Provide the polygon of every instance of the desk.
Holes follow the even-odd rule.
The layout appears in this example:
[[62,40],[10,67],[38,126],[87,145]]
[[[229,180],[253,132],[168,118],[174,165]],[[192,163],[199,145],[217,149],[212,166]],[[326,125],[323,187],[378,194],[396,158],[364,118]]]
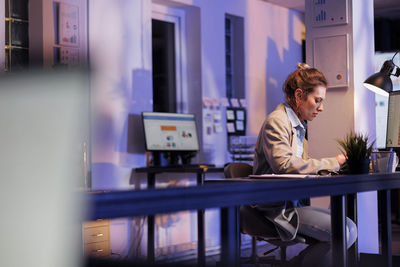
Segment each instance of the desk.
[[[101,218],[115,218],[150,215],[187,210],[195,210],[213,208],[227,209],[229,211],[236,210],[237,206],[288,200],[294,200],[309,197],[331,196],[340,198],[337,205],[332,206],[332,217],[344,213],[344,206],[339,204],[344,200],[341,196],[361,192],[374,191],[383,192],[378,200],[379,207],[384,211],[390,210],[390,203],[384,204],[390,189],[400,188],[400,173],[389,173],[387,174],[348,175],[315,179],[308,179],[269,181],[248,182],[227,182],[223,184],[210,184],[198,186],[161,189],[135,190],[115,192],[107,192],[96,194],[85,194],[86,202],[90,208],[87,220],[95,220]],[[221,261],[226,266],[238,266],[238,248],[235,242],[238,232],[236,216],[230,216],[231,220],[226,221],[225,228],[229,229],[227,237],[221,236],[221,240],[226,240],[222,245],[222,250],[232,252],[221,255]],[[390,231],[383,231],[382,244],[382,253],[378,256],[382,263],[387,262],[376,266],[392,266],[390,244],[390,237],[391,221],[384,218],[388,216],[387,211],[380,214],[381,223]],[[344,229],[338,234],[339,238],[333,237],[340,243],[334,254],[338,255],[337,251],[346,246],[344,240],[339,237],[344,235]],[[344,255],[339,255],[335,260],[340,263],[334,266],[347,266]],[[335,226],[333,232],[338,232],[338,227]],[[223,247],[227,244],[231,244],[231,247]],[[228,215],[233,214],[228,211]]]
[[[191,167],[181,166],[171,167],[167,166],[135,168],[136,173],[147,173],[147,178],[148,188],[155,188],[155,184],[156,174],[163,173],[195,173],[197,180],[197,185],[203,185],[204,183],[206,173],[220,173],[224,171],[224,168],[220,167],[209,167],[200,165],[200,167]],[[198,254],[198,266],[205,266],[205,243],[204,220],[204,209],[199,209],[197,212],[197,218],[198,244],[197,248]],[[149,262],[154,262],[155,258],[154,243],[154,216],[150,215],[147,220],[148,220],[148,253],[147,257]]]
[[[346,217],[350,217],[357,225],[357,206],[355,193],[345,194],[331,195],[331,209],[332,252],[333,266],[358,266],[358,238],[354,246],[348,249],[346,247]],[[379,221],[381,225],[380,237],[382,246],[381,250],[382,258],[380,259],[383,266],[392,266],[392,251],[391,226],[390,190],[378,190],[378,197]],[[328,178],[332,179],[342,177],[340,176],[332,176],[313,178],[295,178],[291,177],[285,178],[285,175],[280,175],[275,178],[227,178],[223,180],[209,180],[206,182],[215,184],[222,183],[231,183],[250,182],[255,183],[260,182],[285,181],[294,183],[302,181]],[[226,249],[221,253],[223,257],[230,254],[237,255],[233,252],[238,250],[238,236],[231,239],[221,239],[221,242],[226,243],[221,246]],[[237,221],[238,215],[238,209],[237,208],[222,209],[221,218],[221,225],[227,225],[229,221]],[[225,233],[227,236],[236,234],[233,230],[228,229]],[[237,256],[231,264],[238,261]],[[234,222],[233,228],[238,229]],[[396,174],[400,177],[400,172]],[[374,174],[378,176],[383,174]],[[371,176],[369,173],[365,175]],[[396,175],[394,173],[389,175]]]

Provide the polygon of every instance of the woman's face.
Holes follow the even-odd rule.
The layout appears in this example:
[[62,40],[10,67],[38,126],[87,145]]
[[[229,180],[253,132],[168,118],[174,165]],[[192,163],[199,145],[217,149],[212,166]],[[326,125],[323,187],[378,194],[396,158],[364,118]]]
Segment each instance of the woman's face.
[[326,86],[320,85],[314,88],[313,92],[309,93],[306,97],[302,96],[305,95],[301,89],[297,89],[295,93],[297,110],[298,114],[300,120],[312,121],[319,113],[323,111],[323,101],[325,100],[326,90]]

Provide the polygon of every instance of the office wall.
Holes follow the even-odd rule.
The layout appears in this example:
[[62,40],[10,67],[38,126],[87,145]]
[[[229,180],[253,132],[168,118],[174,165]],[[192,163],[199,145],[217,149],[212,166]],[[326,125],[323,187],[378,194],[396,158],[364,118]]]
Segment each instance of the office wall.
[[296,69],[296,64],[302,61],[301,52],[301,41],[305,33],[304,19],[302,13],[257,1],[254,1],[253,5],[249,5],[246,11],[247,15],[247,22],[245,30],[246,46],[246,82],[249,118],[248,127],[248,134],[253,135],[258,135],[258,132],[267,114],[273,111],[278,103],[284,101],[284,96],[281,88],[288,74]]
[[[92,175],[94,189],[119,189],[145,186],[144,176],[130,171],[133,168],[145,165],[144,141],[140,121],[140,112],[152,110],[151,2],[147,0],[126,1],[122,0],[90,0],[89,5],[89,40],[90,60],[93,72],[93,78],[91,82],[93,107],[96,115],[93,128]],[[248,102],[248,134],[256,135],[267,113],[273,110],[278,102],[283,100],[281,85],[288,73],[295,69],[295,64],[301,60],[301,35],[304,30],[303,18],[300,13],[276,6],[260,0],[225,0],[221,1],[205,0],[186,0],[172,1],[156,0],[155,3],[186,11],[186,30],[192,34],[187,40],[187,51],[193,51],[186,67],[192,76],[188,78],[188,102],[196,111],[196,116],[202,120],[200,97],[225,98],[225,54],[224,23],[225,13],[243,17],[245,37],[245,77],[246,95]],[[177,251],[185,249],[182,243],[189,248],[197,240],[194,227],[196,218],[192,213],[179,216],[176,223],[172,223],[169,229],[159,228],[158,246],[175,246]],[[226,129],[221,132],[202,137],[203,151],[200,160],[221,165],[229,160],[226,141]],[[142,248],[126,248],[141,221],[137,220],[131,224],[119,222],[112,227],[112,234],[121,233],[112,245],[116,253],[143,255],[146,239],[141,241]],[[208,211],[206,215],[207,247],[219,246],[219,233],[218,212]],[[175,179],[175,176],[160,176],[159,186],[169,186],[173,184],[194,184],[194,177]],[[190,233],[183,235],[174,234],[177,229],[191,229]],[[225,114],[221,112],[223,122]]]
[[[320,51],[313,51],[313,41],[318,38],[339,36],[344,34],[348,34],[348,44],[346,48],[348,51],[348,75],[349,79],[348,86],[334,87],[329,86],[324,104],[324,111],[319,115],[317,119],[309,123],[310,154],[314,157],[319,157],[334,156],[340,152],[337,140],[344,137],[351,130],[367,134],[371,140],[375,140],[375,109],[370,107],[375,106],[374,101],[374,94],[367,90],[362,84],[366,77],[373,72],[373,55],[374,53],[373,42],[368,41],[373,39],[373,6],[369,7],[367,2],[361,7],[352,8],[353,2],[358,5],[357,1],[348,1],[349,23],[344,25],[340,25],[324,27],[313,27],[310,18],[312,15],[312,3],[308,0],[306,7],[309,13],[307,22],[307,61],[310,65],[314,64],[314,57]],[[338,52],[339,47],[329,47],[333,54]],[[362,12],[358,13],[361,8]],[[331,84],[335,82],[331,80]]]
[[89,95],[86,78],[82,73],[50,72],[21,72],[2,77],[0,84],[0,123],[4,126],[0,141],[2,152],[0,156],[0,208],[2,212],[2,219],[0,223],[0,246],[2,253],[0,260],[0,266],[66,267],[83,265],[82,250],[81,222],[86,211],[85,204],[78,194],[77,188],[83,189],[84,179],[84,166],[82,142],[86,142],[89,134],[88,124],[89,110]]
[[[120,189],[144,187],[144,177],[131,172],[132,168],[145,165],[145,155],[140,118],[140,112],[152,110],[151,35],[151,0],[64,0],[60,2],[78,5],[81,29],[80,36],[80,57],[83,63],[88,55],[87,44],[90,51],[90,60],[93,72],[91,83],[93,111],[92,146],[92,175],[93,189]],[[191,93],[188,102],[197,103],[204,97],[225,98],[225,60],[224,19],[225,13],[243,17],[245,38],[245,78],[246,96],[248,103],[248,135],[256,135],[266,115],[284,98],[280,88],[284,79],[301,59],[301,33],[305,31],[301,13],[276,6],[260,0],[247,1],[243,0],[184,0],[174,1],[160,0],[155,2],[184,10],[187,14],[187,25],[191,31],[192,36],[188,37],[188,51],[196,51],[188,60],[189,80]],[[31,56],[34,61],[47,67],[51,67],[53,62],[54,28],[53,0],[30,0],[30,34]],[[221,132],[202,137],[203,151],[200,160],[221,165],[229,160],[226,141],[226,129]],[[124,254],[135,253],[126,248],[137,225],[119,221],[114,223],[112,231],[125,234],[118,236],[113,244],[117,251]],[[216,232],[220,226],[216,223],[219,214],[210,212],[206,217],[208,222],[207,234],[210,238],[209,244],[214,245],[219,242]],[[175,244],[184,241],[192,242],[197,237],[188,235],[178,239],[173,233],[174,229],[164,235],[169,236],[165,244]],[[182,185],[193,184],[194,176],[178,182]],[[161,177],[163,185],[168,186],[172,177]],[[196,218],[190,215],[182,219],[187,225]],[[201,127],[202,117],[201,108],[196,111]],[[4,62],[3,51],[0,55],[0,61]],[[222,121],[226,120],[222,111]]]
[[[354,41],[352,46],[354,61],[353,65],[354,71],[354,107],[355,119],[354,130],[368,134],[370,140],[376,140],[375,103],[375,94],[368,90],[363,86],[363,82],[374,72],[374,63],[373,59],[375,50],[374,43],[370,41],[374,36],[374,0],[363,1],[363,3],[353,0],[352,3],[353,35]],[[377,201],[377,192],[366,192],[357,194],[357,206],[359,239],[359,252],[372,253],[379,253],[379,239]]]
[[[306,0],[306,22],[307,62],[311,65],[315,64],[314,58],[325,56],[320,50],[313,50],[313,43],[317,38],[332,37],[347,35],[348,41],[346,47],[330,46],[326,50],[339,55],[344,48],[348,50],[348,85],[340,87],[328,87],[324,109],[319,118],[309,124],[310,156],[317,157],[334,156],[340,152],[337,140],[342,138],[351,131],[367,134],[371,140],[375,140],[375,101],[374,94],[365,88],[362,83],[374,70],[373,58],[374,52],[374,42],[369,41],[374,39],[373,16],[373,1],[371,0],[361,2],[353,0],[342,0],[338,9],[347,3],[348,9],[348,23],[332,25],[323,27],[314,27],[312,23],[314,4],[311,0]],[[378,253],[378,232],[376,192],[366,192],[357,195],[358,209],[359,252]],[[338,62],[346,60],[339,57],[336,62],[331,61],[327,62],[332,70]],[[329,199],[324,203],[320,202],[318,206],[329,207]],[[333,5],[337,5],[336,1],[330,0]],[[334,79],[331,78],[330,83],[335,83]]]
[[[145,165],[143,137],[140,131],[140,112],[152,109],[151,52],[151,1],[114,1],[112,5],[106,1],[89,1],[89,27],[90,59],[95,75],[91,86],[95,90],[93,99],[102,123],[108,124],[107,132],[99,147],[94,147],[93,162],[109,162],[118,166],[133,167]],[[201,97],[225,98],[225,62],[224,19],[225,13],[245,17],[245,62],[246,92],[248,103],[248,134],[256,135],[267,113],[272,111],[278,103],[283,100],[281,85],[288,73],[294,70],[297,62],[301,61],[301,35],[304,31],[302,14],[261,1],[203,1],[157,1],[158,4],[162,3],[183,9],[192,6],[200,9],[199,21],[191,23],[200,24],[201,55],[198,59],[201,65],[201,80],[196,82],[201,85]],[[214,134],[203,143],[214,146],[205,152],[214,155],[205,155],[204,158],[222,164],[229,160],[226,150],[226,129],[221,133]],[[105,141],[109,146],[105,149]]]
[[[150,1],[115,1],[111,4],[107,1],[89,1],[89,39],[90,61],[93,72],[92,84],[93,94],[92,100],[96,117],[93,118],[95,123],[93,135],[93,164],[102,162],[120,166],[136,167],[145,165],[144,152],[144,140],[140,126],[140,112],[152,110],[151,45],[151,21],[143,20],[150,12]],[[128,149],[128,139],[133,141]]]

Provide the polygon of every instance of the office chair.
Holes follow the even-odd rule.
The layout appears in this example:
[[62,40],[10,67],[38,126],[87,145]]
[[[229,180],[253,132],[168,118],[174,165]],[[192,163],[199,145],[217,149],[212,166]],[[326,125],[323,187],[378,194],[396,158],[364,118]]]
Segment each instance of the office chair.
[[[241,233],[250,235],[252,238],[252,253],[251,258],[253,262],[280,263],[284,263],[286,260],[286,247],[292,245],[299,243],[313,243],[310,239],[297,235],[293,241],[282,241],[279,236],[274,224],[265,217],[262,214],[259,210],[250,206],[241,206],[239,209],[239,226]],[[224,169],[224,176],[227,178],[240,178],[247,177],[252,173],[253,167],[249,164],[237,162],[239,163],[229,163]],[[278,248],[280,248],[280,260],[276,261],[273,257],[265,257],[261,258],[257,256],[257,249],[256,244],[257,240],[263,240],[277,247],[268,251],[263,255],[266,255]]]

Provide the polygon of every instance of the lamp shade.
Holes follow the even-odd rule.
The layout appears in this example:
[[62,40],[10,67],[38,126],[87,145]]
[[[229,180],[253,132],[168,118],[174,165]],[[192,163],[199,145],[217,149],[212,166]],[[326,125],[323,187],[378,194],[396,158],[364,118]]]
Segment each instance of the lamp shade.
[[379,72],[372,75],[364,81],[364,86],[368,88],[370,90],[376,93],[384,96],[388,96],[389,92],[391,92],[393,87],[393,85],[390,76],[395,66],[392,60],[387,60],[383,65],[380,71]]

